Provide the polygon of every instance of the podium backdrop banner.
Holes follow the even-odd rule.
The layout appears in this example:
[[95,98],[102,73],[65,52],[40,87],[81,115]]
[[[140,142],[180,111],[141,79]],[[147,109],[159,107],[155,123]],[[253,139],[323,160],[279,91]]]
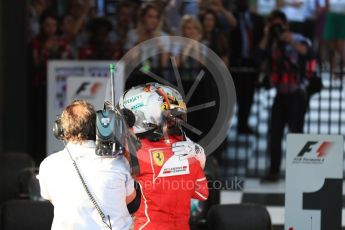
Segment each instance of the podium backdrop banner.
[[343,168],[343,137],[336,135],[315,135],[289,134],[287,138],[286,172],[285,219],[285,230],[341,230],[342,204]]
[[123,63],[110,61],[49,61],[48,65],[47,108],[47,153],[48,155],[63,149],[61,141],[56,140],[52,132],[52,126],[57,115],[60,115],[64,108],[75,99],[85,99],[95,106],[95,109],[102,109],[105,98],[110,98],[111,92],[108,82],[110,78],[109,64],[116,64],[115,85],[115,99],[118,100],[124,89],[124,67]]

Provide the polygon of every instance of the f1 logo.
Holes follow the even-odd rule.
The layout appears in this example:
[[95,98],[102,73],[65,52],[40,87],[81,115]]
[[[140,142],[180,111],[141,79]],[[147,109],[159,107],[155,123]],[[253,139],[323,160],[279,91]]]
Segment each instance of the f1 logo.
[[[323,157],[327,154],[328,150],[332,145],[332,142],[330,142],[324,141],[326,142],[322,142],[322,143],[319,147],[316,152],[318,158],[319,157]],[[308,141],[301,150],[297,156],[298,157],[303,157],[306,153],[310,152],[313,148],[311,147],[320,142],[314,141]]]
[[297,156],[300,157],[304,156],[304,154],[311,151],[312,150],[311,146],[312,146],[318,143],[319,142],[313,141],[308,141],[301,150]]
[[102,84],[99,82],[94,82],[92,85],[91,82],[83,82],[79,87],[76,92],[75,95],[78,96],[82,95],[87,96],[94,96],[101,88]]
[[86,90],[88,85],[90,85],[90,82],[83,82],[78,89],[75,94],[76,95],[78,95],[82,92]]

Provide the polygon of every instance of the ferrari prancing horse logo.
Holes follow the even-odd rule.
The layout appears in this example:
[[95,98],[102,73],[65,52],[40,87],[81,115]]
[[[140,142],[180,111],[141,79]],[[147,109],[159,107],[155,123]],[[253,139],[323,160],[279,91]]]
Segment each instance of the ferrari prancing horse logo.
[[164,152],[160,151],[154,151],[153,153],[153,157],[154,161],[158,166],[162,166],[164,162]]

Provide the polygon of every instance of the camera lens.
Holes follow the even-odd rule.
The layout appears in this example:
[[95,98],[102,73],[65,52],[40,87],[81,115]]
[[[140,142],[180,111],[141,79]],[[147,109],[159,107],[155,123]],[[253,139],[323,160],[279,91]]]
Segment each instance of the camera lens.
[[275,24],[273,25],[272,25],[270,29],[270,33],[273,38],[279,38],[284,31],[284,27],[280,24]]

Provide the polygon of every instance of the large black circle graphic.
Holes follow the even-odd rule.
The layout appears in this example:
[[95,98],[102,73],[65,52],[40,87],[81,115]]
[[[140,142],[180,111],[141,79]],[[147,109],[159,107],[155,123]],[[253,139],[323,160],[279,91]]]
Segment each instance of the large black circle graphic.
[[[202,58],[198,57],[193,53],[187,54],[196,60],[200,60],[201,63],[211,75],[217,87],[219,98],[218,107],[219,109],[217,117],[214,123],[208,132],[197,142],[202,146],[203,146],[207,155],[211,154],[215,150],[217,149],[227,136],[229,130],[231,125],[231,120],[234,113],[234,109],[236,101],[236,94],[234,84],[230,72],[222,60],[211,50],[203,44],[193,40],[184,37],[174,36],[160,36],[143,42],[129,50],[120,61],[124,63],[126,68],[124,80],[126,81],[134,70],[143,64],[141,58],[135,58],[142,52],[149,53],[145,58],[155,57],[156,56],[162,54],[162,49],[158,49],[157,46],[163,42],[161,41],[169,41],[169,44],[174,46],[179,45],[182,47],[187,44],[195,43],[205,51]],[[169,84],[180,91],[182,85],[172,85],[163,78],[159,79],[157,77],[157,82],[164,84]],[[199,108],[192,111],[205,108],[210,105],[210,102],[205,102],[205,104],[198,107]],[[178,75],[178,70],[173,62],[174,73]],[[179,52],[183,52],[182,48]],[[149,50],[151,52],[144,52]]]

